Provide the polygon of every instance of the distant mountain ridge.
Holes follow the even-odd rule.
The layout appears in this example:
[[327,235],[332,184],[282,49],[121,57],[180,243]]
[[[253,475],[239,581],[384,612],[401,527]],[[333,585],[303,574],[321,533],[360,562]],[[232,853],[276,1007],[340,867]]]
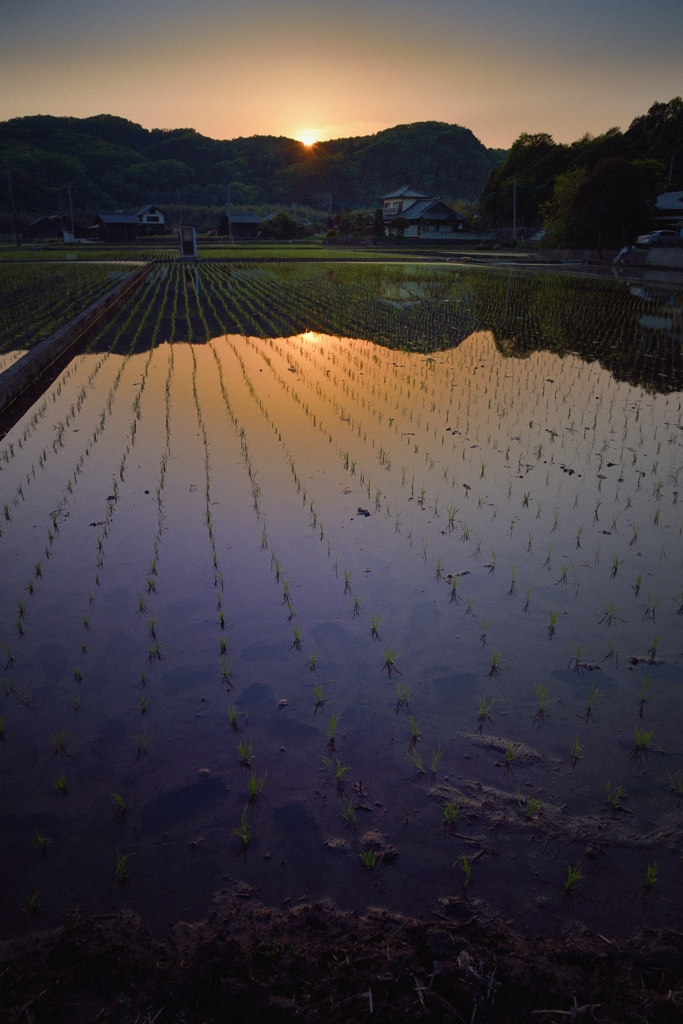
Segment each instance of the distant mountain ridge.
[[191,129],[151,130],[114,115],[100,115],[84,119],[36,115],[0,122],[0,156],[9,158],[15,185],[15,200],[24,214],[51,209],[50,189],[72,181],[75,205],[80,209],[132,207],[146,203],[177,203],[179,198],[188,205],[212,205],[225,203],[229,184],[233,204],[288,203],[323,207],[331,196],[334,209],[373,208],[382,194],[407,183],[428,194],[467,200],[476,200],[490,171],[502,163],[506,151],[487,149],[467,127],[432,121],[396,126],[373,135],[320,142],[311,148],[286,137],[256,136],[217,141]]

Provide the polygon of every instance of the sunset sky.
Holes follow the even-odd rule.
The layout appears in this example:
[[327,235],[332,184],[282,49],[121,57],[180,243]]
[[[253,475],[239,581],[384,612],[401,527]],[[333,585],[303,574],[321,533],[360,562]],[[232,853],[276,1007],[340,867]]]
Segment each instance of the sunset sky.
[[683,94],[683,0],[256,0],[0,0],[0,120],[31,114],[87,116],[102,113],[121,115],[151,128],[192,127],[215,138],[262,134],[325,138],[368,134],[401,123],[435,119],[467,126],[487,145],[507,148],[520,132],[550,131],[558,141],[570,141],[589,131],[597,134],[615,124],[624,128],[653,102]]

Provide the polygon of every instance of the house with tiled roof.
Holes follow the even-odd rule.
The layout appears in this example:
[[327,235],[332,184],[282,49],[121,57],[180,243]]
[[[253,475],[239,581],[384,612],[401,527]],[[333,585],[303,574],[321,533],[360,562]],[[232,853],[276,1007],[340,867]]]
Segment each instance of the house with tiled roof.
[[451,236],[463,229],[465,218],[439,197],[431,197],[408,186],[404,187],[382,197],[384,226],[386,235],[400,235],[404,237],[413,237],[439,239]]

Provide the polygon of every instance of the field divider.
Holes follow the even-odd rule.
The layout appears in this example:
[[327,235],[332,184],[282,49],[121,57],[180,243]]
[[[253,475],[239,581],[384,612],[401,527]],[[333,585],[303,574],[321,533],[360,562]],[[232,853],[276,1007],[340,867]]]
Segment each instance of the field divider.
[[118,283],[74,318],[35,346],[0,375],[0,412],[4,410],[46,369],[67,350],[91,331],[140,283],[155,266],[155,262],[149,262]]

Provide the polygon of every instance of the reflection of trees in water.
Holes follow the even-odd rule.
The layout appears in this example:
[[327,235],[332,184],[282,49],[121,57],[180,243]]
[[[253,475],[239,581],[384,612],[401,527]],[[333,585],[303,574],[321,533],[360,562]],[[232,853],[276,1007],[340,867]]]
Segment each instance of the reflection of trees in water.
[[[652,390],[667,392],[683,388],[683,361],[681,349],[683,291],[672,286],[633,286],[626,282],[492,269],[390,265],[296,265],[260,266],[211,264],[189,274],[182,267],[169,268],[176,281],[163,302],[161,289],[155,300],[159,308],[136,342],[137,351],[149,347],[157,324],[157,340],[169,339],[201,341],[225,333],[279,338],[309,331],[364,339],[386,347],[427,353],[455,347],[476,330],[491,330],[499,351],[506,357],[520,358],[543,348],[561,356],[570,353],[590,362],[596,360],[618,379]],[[94,343],[98,349],[110,347],[115,333],[112,323]],[[128,352],[125,337],[119,338],[116,348]]]

